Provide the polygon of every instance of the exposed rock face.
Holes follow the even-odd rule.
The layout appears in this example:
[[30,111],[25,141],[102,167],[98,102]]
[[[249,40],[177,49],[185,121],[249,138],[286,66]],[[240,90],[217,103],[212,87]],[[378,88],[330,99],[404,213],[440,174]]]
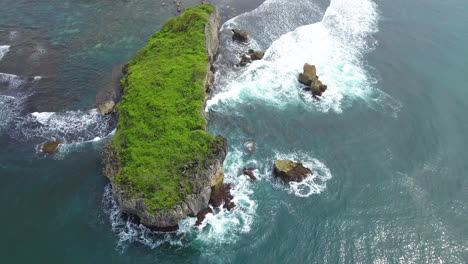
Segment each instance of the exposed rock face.
[[233,35],[233,40],[241,41],[243,42],[247,41],[249,37],[249,33],[245,31],[243,31],[239,29],[232,29]]
[[[214,77],[215,77],[212,66],[215,61],[219,48],[219,41],[218,32],[221,24],[221,20],[219,10],[215,8],[215,11],[210,15],[208,23],[205,27],[205,40],[206,50],[208,55],[207,70],[207,74],[204,83],[205,90],[208,94],[210,92],[210,88],[214,81]],[[209,96],[209,94],[206,95]]]
[[56,152],[57,151],[59,146],[61,142],[59,141],[50,141],[52,142],[48,142],[42,146],[42,152],[48,154],[52,154]]
[[309,168],[304,167],[302,163],[298,163],[288,160],[276,160],[274,164],[274,174],[279,177],[285,182],[287,183],[292,181],[296,182],[300,182],[304,180],[305,178],[313,173],[312,170],[308,169]]
[[316,74],[316,67],[313,65],[307,64],[304,64],[303,73],[299,74],[299,79],[298,77],[299,82],[310,87],[309,89],[311,90],[314,97],[317,96],[321,96],[323,92],[325,92],[327,88],[327,86],[322,83],[318,78]]
[[113,68],[111,82],[104,87],[98,94],[96,98],[96,105],[98,110],[101,114],[106,115],[112,113],[116,105],[122,96],[122,89],[119,81],[123,78],[126,71],[126,67],[121,65],[120,65]]
[[[117,157],[117,153],[111,144],[107,144],[103,150],[102,157],[104,167],[103,171],[105,176],[109,178],[111,182],[113,194],[118,204],[124,212],[137,216],[141,224],[154,229],[163,230],[171,230],[178,225],[178,222],[188,216],[196,216],[203,210],[207,208],[211,199],[216,199],[213,197],[225,197],[225,188],[223,187],[224,173],[223,164],[227,151],[227,140],[218,136],[215,141],[212,147],[211,152],[204,160],[185,166],[183,174],[191,180],[192,193],[184,198],[182,203],[170,209],[154,212],[150,212],[147,207],[144,200],[143,194],[138,197],[130,197],[126,191],[113,181],[114,176],[119,172],[121,166]],[[207,65],[207,72],[204,83],[205,88],[211,85],[214,76],[211,69],[213,63],[219,47],[218,32],[220,25],[220,18],[219,11],[216,9],[210,16],[208,22],[205,27],[205,40],[207,54],[209,58]]]

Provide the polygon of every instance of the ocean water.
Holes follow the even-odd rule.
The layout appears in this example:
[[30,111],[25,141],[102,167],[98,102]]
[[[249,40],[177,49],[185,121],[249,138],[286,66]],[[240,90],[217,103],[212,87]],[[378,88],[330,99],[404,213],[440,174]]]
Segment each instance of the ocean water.
[[[128,61],[167,18],[177,14],[173,1],[112,1],[0,0],[0,178],[0,196],[2,236],[0,247],[2,261],[6,263],[468,263],[468,182],[467,177],[468,93],[465,82],[468,71],[466,56],[468,44],[468,3],[461,0],[436,1],[308,0],[212,1],[222,10],[221,48],[216,67],[214,93],[205,110],[209,113],[209,131],[228,137],[230,150],[225,162],[226,180],[234,186],[236,209],[230,212],[222,210],[208,217],[199,229],[193,229],[194,219],[183,220],[179,232],[168,234],[155,233],[124,220],[112,196],[108,183],[101,173],[100,152],[105,142],[113,135],[115,124],[111,118],[100,116],[94,108],[96,93],[111,81],[112,68]],[[315,173],[302,183],[285,185],[272,176],[272,164],[275,159],[300,160]],[[318,101],[301,89],[297,76],[305,62],[315,64],[320,78],[329,88]],[[237,67],[241,54],[250,48],[266,50],[265,58],[242,68]],[[250,42],[242,44],[233,42],[229,31],[235,26],[251,32]],[[57,154],[49,156],[40,152],[40,145],[53,138],[63,142]],[[256,168],[257,183],[237,175],[247,166]],[[255,142],[255,153],[246,151],[245,142]],[[181,1],[184,7],[200,1]]]

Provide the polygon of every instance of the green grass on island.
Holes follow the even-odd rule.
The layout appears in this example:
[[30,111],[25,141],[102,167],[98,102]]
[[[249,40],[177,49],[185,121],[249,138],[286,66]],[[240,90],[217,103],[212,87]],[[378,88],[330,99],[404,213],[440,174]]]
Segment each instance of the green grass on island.
[[146,205],[151,212],[172,208],[181,203],[184,197],[192,192],[191,179],[181,173],[183,166],[201,160],[209,154],[216,138],[205,131],[206,121],[202,113],[205,96],[205,89],[203,85],[207,69],[208,56],[205,50],[205,40],[204,29],[210,14],[214,11],[214,7],[208,4],[202,4],[188,9],[182,14],[167,21],[160,30],[151,37],[147,44],[128,65],[128,73],[122,81],[124,97],[117,107],[119,118],[116,133],[111,142],[119,161],[120,169],[113,182],[124,188],[129,195],[136,196],[143,194]]

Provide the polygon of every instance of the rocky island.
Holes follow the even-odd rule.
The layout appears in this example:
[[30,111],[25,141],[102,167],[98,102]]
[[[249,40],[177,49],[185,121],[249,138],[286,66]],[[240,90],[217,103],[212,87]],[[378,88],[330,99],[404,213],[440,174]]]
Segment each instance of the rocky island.
[[114,197],[123,211],[138,217],[140,223],[155,229],[173,228],[177,226],[179,221],[189,216],[195,216],[207,208],[210,201],[226,189],[223,185],[224,174],[223,165],[227,150],[227,140],[220,136],[215,137],[206,131],[207,122],[203,110],[207,96],[206,92],[213,79],[212,65],[219,46],[218,33],[220,22],[218,9],[209,4],[202,4],[185,10],[182,14],[167,21],[160,30],[151,37],[147,44],[126,67],[125,75],[121,82],[123,97],[116,107],[118,117],[117,130],[114,136],[103,150],[104,175],[110,179]]

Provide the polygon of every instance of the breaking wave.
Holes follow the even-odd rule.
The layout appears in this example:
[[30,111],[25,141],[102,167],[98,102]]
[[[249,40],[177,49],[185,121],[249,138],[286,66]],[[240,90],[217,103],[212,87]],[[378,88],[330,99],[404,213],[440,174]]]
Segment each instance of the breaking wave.
[[[367,53],[373,49],[376,43],[372,36],[377,30],[378,14],[376,4],[369,0],[332,0],[321,21],[313,24],[301,26],[277,39],[267,50],[264,59],[253,63],[239,76],[234,79],[228,74],[224,74],[228,80],[219,82],[228,85],[219,87],[220,91],[207,104],[206,111],[231,111],[239,104],[251,101],[283,107],[300,104],[322,112],[332,111],[341,113],[345,104],[349,104],[353,101],[359,99],[369,103],[377,101],[382,104],[395,105],[394,101],[387,95],[388,102],[382,102],[377,98],[384,98],[383,92],[374,87],[376,81],[368,73],[363,57]],[[313,99],[310,93],[303,92],[297,80],[297,76],[302,70],[304,63],[308,63],[316,65],[321,80],[328,85],[328,89],[323,95],[320,101]]]
[[26,140],[35,139],[51,140],[52,139],[59,140],[65,144],[92,141],[96,141],[107,137],[113,130],[113,128],[110,116],[101,115],[96,109],[86,111],[47,112],[36,112],[29,114],[24,117],[20,121],[16,123],[15,135],[17,138]]
[[9,50],[10,48],[10,46],[6,45],[0,45],[0,61],[4,56]]

